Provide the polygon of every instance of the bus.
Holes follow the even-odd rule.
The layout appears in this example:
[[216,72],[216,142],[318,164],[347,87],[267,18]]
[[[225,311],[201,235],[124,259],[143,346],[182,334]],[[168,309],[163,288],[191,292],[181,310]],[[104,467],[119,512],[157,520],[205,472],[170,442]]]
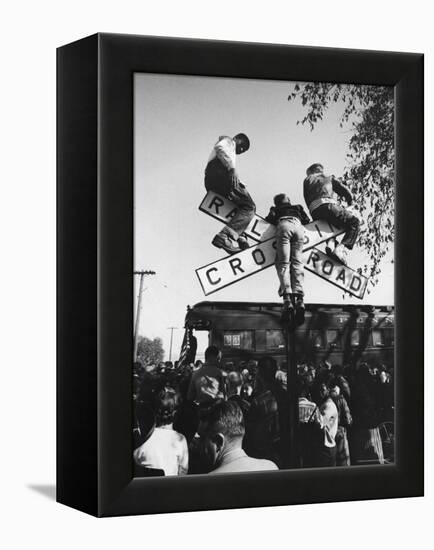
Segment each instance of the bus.
[[[319,304],[311,303],[306,305],[305,323],[296,329],[294,338],[297,363],[309,363],[317,366],[319,362],[326,361],[335,364],[355,366],[364,360],[372,366],[386,364],[389,368],[394,366],[394,306],[368,306]],[[208,345],[214,345],[221,349],[223,356],[223,363],[232,363],[236,366],[245,361],[256,360],[265,355],[271,355],[281,365],[286,362],[286,352],[284,332],[280,319],[282,308],[282,303],[258,302],[220,302],[204,301],[187,308],[185,323],[186,331],[193,335],[195,331],[206,331],[208,335]]]

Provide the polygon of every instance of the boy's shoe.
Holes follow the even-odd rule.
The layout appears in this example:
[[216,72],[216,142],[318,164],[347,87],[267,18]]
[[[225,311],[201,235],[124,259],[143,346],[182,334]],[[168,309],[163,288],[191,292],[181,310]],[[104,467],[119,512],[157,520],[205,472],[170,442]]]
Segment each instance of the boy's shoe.
[[286,301],[285,299],[283,306],[281,314],[281,322],[285,324],[289,324],[292,326],[294,322],[294,309],[293,305],[291,301]]
[[231,238],[226,235],[219,233],[213,238],[212,243],[215,247],[220,248],[224,250],[230,254],[234,254],[241,251],[240,247],[235,245],[235,242]]
[[332,258],[333,259],[338,261],[344,265],[347,266],[347,250],[343,245],[339,244],[338,246],[337,244],[334,250],[327,246],[325,250],[326,250],[326,254]]
[[294,296],[295,306],[295,320],[296,326],[299,326],[303,324],[305,320],[305,307],[303,299],[303,296],[299,295]]
[[243,250],[249,248],[249,244],[247,239],[245,237],[241,236],[240,236],[237,241],[240,249]]

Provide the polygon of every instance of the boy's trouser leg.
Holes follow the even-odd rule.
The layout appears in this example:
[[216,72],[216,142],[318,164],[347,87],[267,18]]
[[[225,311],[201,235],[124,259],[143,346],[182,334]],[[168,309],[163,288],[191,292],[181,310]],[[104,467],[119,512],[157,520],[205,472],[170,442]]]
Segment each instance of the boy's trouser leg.
[[205,186],[207,190],[211,190],[231,200],[237,207],[237,211],[227,224],[223,232],[235,240],[242,234],[249,224],[253,217],[256,211],[256,205],[245,187],[240,181],[236,175],[229,173],[213,173],[210,169],[205,178]]
[[255,203],[243,184],[236,178],[234,178],[232,190],[228,197],[231,200],[236,204],[237,210],[235,214],[228,223],[227,226],[237,233],[239,237],[248,226],[254,216],[256,209]]
[[291,237],[290,268],[291,284],[293,293],[303,296],[304,270],[303,257],[302,253],[304,240],[304,229],[302,225],[294,224]]
[[276,269],[280,284],[280,290],[279,294],[291,294],[290,261],[291,247],[290,239],[290,235],[288,232],[288,222],[282,221],[278,223],[276,238],[277,236],[276,257]]
[[312,213],[312,219],[317,220],[321,219],[330,223],[336,227],[344,229],[345,233],[342,243],[347,249],[352,249],[357,239],[360,228],[360,222],[357,217],[339,205],[335,204],[324,204],[316,208]]

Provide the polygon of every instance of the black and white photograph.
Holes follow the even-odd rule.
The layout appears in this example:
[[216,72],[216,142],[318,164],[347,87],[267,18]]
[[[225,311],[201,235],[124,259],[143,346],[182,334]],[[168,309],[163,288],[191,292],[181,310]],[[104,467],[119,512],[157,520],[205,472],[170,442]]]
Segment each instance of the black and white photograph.
[[351,550],[396,550],[433,544],[434,479],[433,370],[430,366],[434,287],[430,282],[434,268],[433,91],[434,44],[430,3],[329,2],[215,2],[183,0],[55,3],[25,1],[5,4],[2,13],[2,256],[2,503],[1,548],[10,549],[145,548],[187,550],[279,550],[284,548],[346,546]]
[[134,305],[134,362],[131,366],[134,404],[133,460],[135,477],[209,475],[293,469],[387,466],[395,463],[395,370],[395,145],[395,99],[393,87],[362,84],[268,80],[141,73],[134,73]]

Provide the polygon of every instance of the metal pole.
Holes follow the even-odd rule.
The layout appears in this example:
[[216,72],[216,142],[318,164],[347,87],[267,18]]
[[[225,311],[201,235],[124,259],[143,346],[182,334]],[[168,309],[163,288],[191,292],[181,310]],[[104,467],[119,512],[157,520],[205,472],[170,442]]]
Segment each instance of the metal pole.
[[295,345],[295,328],[293,322],[286,324],[286,339],[287,373],[287,388],[289,408],[289,443],[288,455],[290,468],[296,468],[300,466],[299,457],[299,447],[298,436],[299,418],[298,403],[297,380],[297,359]]
[[170,344],[169,357],[169,361],[171,361],[172,355],[172,351],[173,335],[173,331],[179,327],[168,327],[169,330],[171,330]]
[[155,271],[151,271],[135,271],[133,275],[140,275],[140,280],[138,298],[136,316],[134,334],[134,349],[133,356],[135,362],[137,359],[138,334],[139,327],[142,297],[144,278],[145,275],[155,275]]

